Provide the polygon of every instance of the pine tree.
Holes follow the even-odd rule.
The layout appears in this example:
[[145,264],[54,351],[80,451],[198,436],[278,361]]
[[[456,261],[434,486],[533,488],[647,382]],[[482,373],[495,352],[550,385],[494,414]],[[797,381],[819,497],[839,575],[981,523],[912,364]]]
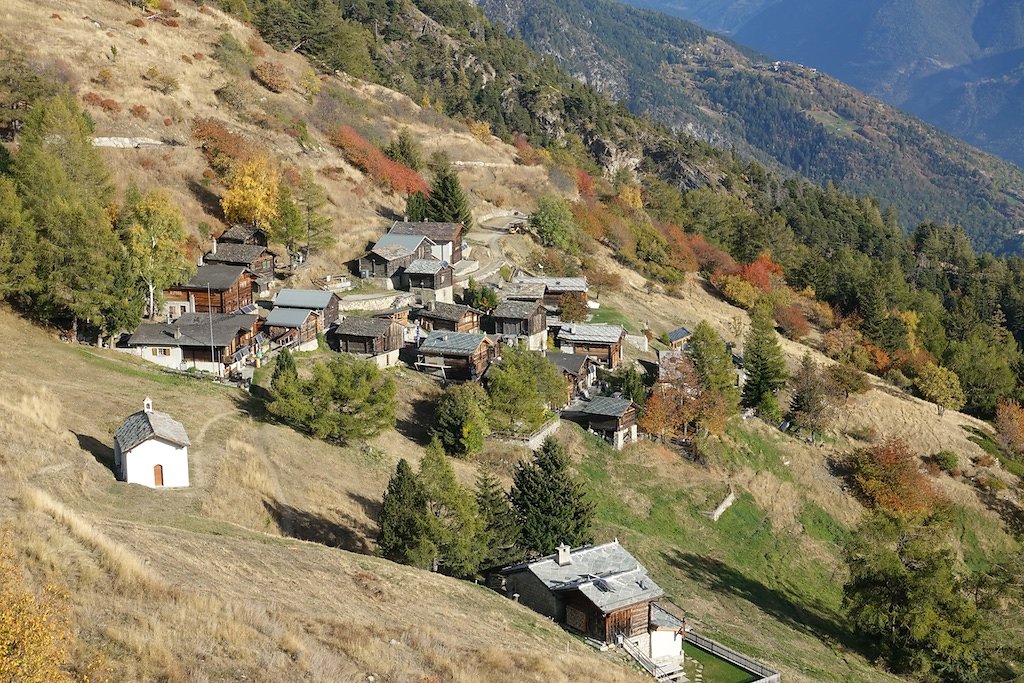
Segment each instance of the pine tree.
[[808,431],[812,439],[827,427],[834,415],[826,379],[821,369],[808,352],[804,355],[799,369],[794,376],[791,384],[793,392],[790,405],[790,416],[796,426]]
[[422,568],[429,568],[436,554],[436,549],[427,537],[428,529],[426,500],[417,478],[406,460],[402,458],[397,465],[395,473],[389,481],[378,520],[380,531],[377,541],[380,554],[389,560]]
[[785,385],[786,377],[785,362],[776,331],[773,327],[770,312],[766,306],[757,306],[753,312],[750,330],[745,341],[744,360],[747,375],[742,394],[743,404],[750,407],[758,407],[766,393],[772,395]]
[[465,457],[474,453],[482,448],[485,436],[489,433],[487,418],[487,410],[488,398],[486,392],[476,383],[452,385],[441,394],[435,409],[435,416],[437,423],[436,433],[447,453],[460,457]]
[[591,526],[593,519],[594,509],[583,487],[570,472],[568,456],[558,442],[548,438],[530,462],[517,464],[510,497],[520,532],[520,546],[527,555],[544,555],[552,553],[558,545],[564,543],[575,546],[592,542]]
[[519,533],[514,515],[508,496],[494,476],[484,472],[478,477],[476,485],[476,502],[483,525],[483,531],[486,550],[481,563],[481,567],[492,567],[506,565],[519,558],[517,544]]
[[859,309],[862,319],[860,327],[861,331],[868,340],[878,343],[884,338],[886,329],[886,322],[888,314],[884,293],[880,285],[874,281],[865,285],[862,293],[859,297]]
[[692,359],[704,390],[718,393],[723,399],[727,414],[735,413],[739,400],[739,391],[736,384],[736,375],[732,362],[731,355],[724,342],[707,321],[702,320],[696,327],[689,341]]
[[428,197],[421,192],[417,191],[409,195],[406,202],[405,217],[408,221],[418,222],[427,220],[429,214]]
[[399,132],[396,138],[388,145],[383,150],[388,157],[416,171],[420,171],[423,167],[423,159],[421,150],[419,146],[413,138],[409,129],[403,127]]
[[462,577],[472,576],[478,569],[486,551],[486,541],[483,524],[473,495],[458,483],[451,465],[439,440],[435,437],[427,449],[421,462],[418,479],[427,509],[427,536],[437,551],[437,564],[447,573]]
[[429,221],[462,223],[468,231],[472,222],[467,200],[458,177],[454,170],[448,163],[439,165],[436,169],[427,203],[427,216]]

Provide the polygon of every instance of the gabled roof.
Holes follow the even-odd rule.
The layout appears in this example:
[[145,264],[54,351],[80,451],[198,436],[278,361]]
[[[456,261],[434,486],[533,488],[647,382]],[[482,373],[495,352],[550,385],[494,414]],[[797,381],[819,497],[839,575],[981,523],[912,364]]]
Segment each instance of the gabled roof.
[[419,347],[421,353],[451,356],[472,356],[483,343],[491,341],[486,335],[475,333],[466,333],[443,331],[434,331],[427,336]]
[[397,234],[387,233],[380,237],[374,246],[373,251],[378,253],[381,248],[394,246],[403,247],[411,253],[416,252],[425,240],[430,246],[435,243],[423,234]]
[[296,328],[302,327],[310,315],[315,314],[314,310],[303,308],[297,308],[275,307],[266,318],[265,324],[269,327]]
[[448,264],[437,259],[416,259],[405,267],[405,273],[412,275],[434,275],[447,268],[451,268]]
[[576,354],[551,351],[545,353],[546,359],[552,363],[558,368],[563,371],[578,376],[582,373],[590,357],[582,354]]
[[251,331],[258,320],[258,315],[191,313],[184,313],[175,323],[142,323],[127,341],[129,346],[208,347],[212,344],[218,347],[229,346],[239,333]]
[[204,257],[207,263],[217,263],[250,266],[268,251],[267,247],[255,244],[225,243],[217,245],[215,253],[211,252]]
[[600,396],[588,401],[576,403],[567,408],[565,412],[604,417],[610,417],[621,418],[635,405],[633,401],[627,398]]
[[332,292],[323,290],[289,289],[282,289],[274,300],[274,308],[299,308],[313,310],[323,310],[329,306],[334,295]]
[[420,310],[418,314],[419,317],[456,322],[460,321],[468,312],[483,313],[477,309],[464,305],[441,302],[432,302],[425,308]]
[[396,235],[421,235],[427,237],[436,243],[443,242],[450,242],[461,239],[461,232],[463,227],[461,223],[445,223],[424,221],[422,222],[395,222],[389,230],[387,234]]
[[664,592],[649,576],[646,569],[616,541],[601,545],[580,547],[569,551],[570,563],[559,567],[556,554],[535,560],[503,568],[499,573],[508,574],[529,571],[552,592],[577,590],[605,614],[627,606],[651,601],[663,596]]
[[542,284],[548,294],[559,294],[573,292],[587,293],[588,289],[588,283],[586,277],[536,277],[518,276],[513,279],[513,283],[535,284]]
[[389,262],[412,256],[414,252],[406,247],[399,245],[387,245],[383,246],[375,246],[371,249],[370,254],[378,256]]
[[241,265],[208,264],[198,268],[196,274],[186,283],[178,288],[189,290],[205,290],[208,285],[211,291],[224,291],[229,289],[246,273],[246,267]]
[[266,240],[266,231],[256,226],[243,224],[237,224],[228,228],[218,239],[224,242],[244,243],[258,238]]
[[340,336],[367,337],[378,337],[387,334],[394,324],[391,320],[380,318],[347,317],[335,325],[333,329],[333,334]]
[[572,323],[562,326],[558,335],[558,342],[573,342],[611,344],[619,342],[625,334],[624,327],[617,325]]
[[527,300],[534,301],[543,298],[546,288],[543,283],[529,282],[520,282],[514,281],[506,284],[499,290],[500,296],[507,300]]
[[682,326],[667,333],[667,335],[670,342],[675,342],[687,339],[692,336],[691,331],[685,327]]
[[126,453],[141,444],[153,438],[158,438],[181,447],[188,447],[190,443],[183,425],[166,413],[144,410],[130,415],[118,428],[115,433],[115,438],[122,453]]
[[531,301],[507,300],[497,306],[492,312],[492,317],[497,318],[520,319],[528,319],[537,313],[539,309],[547,310],[541,304]]

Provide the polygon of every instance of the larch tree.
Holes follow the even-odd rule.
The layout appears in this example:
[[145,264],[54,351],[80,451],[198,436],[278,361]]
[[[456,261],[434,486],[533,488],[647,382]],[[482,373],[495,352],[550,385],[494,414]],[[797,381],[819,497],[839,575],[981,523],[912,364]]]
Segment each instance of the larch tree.
[[326,191],[317,181],[312,169],[306,168],[302,172],[294,191],[295,201],[301,211],[305,228],[304,244],[310,249],[322,250],[334,243],[334,237],[331,233],[332,220],[322,212],[328,203],[328,196]]
[[559,407],[565,403],[567,395],[566,379],[547,358],[520,345],[507,347],[503,351],[501,363],[493,365],[489,370],[487,391],[490,398],[489,419],[492,429],[520,433],[533,431],[541,426],[550,413],[550,409]]
[[745,342],[744,359],[746,378],[742,394],[743,405],[750,407],[759,407],[767,396],[772,396],[786,384],[786,373],[784,357],[776,332],[773,327],[769,309],[765,306],[756,306],[752,314],[751,327]]
[[533,556],[550,554],[562,543],[575,546],[593,542],[592,527],[594,508],[583,485],[570,473],[568,456],[558,441],[548,438],[530,462],[520,463],[516,466],[510,498],[520,532],[520,546],[527,555]]
[[702,320],[695,328],[689,342],[691,355],[696,371],[705,390],[716,392],[721,395],[727,411],[731,413],[735,411],[739,401],[739,390],[737,386],[737,378],[730,353],[722,339],[706,320]]
[[245,223],[267,229],[278,213],[280,190],[280,176],[278,170],[267,156],[261,155],[246,161],[239,162],[232,170],[228,178],[226,190],[221,199],[221,204],[225,217],[228,221]]
[[41,282],[36,270],[36,233],[25,212],[16,191],[14,181],[7,177],[0,175],[0,294],[20,307],[26,307],[38,295]]
[[142,194],[133,186],[127,191],[125,203],[117,222],[122,241],[126,246],[131,263],[145,294],[146,310],[148,316],[152,319],[162,303],[162,291],[174,283],[186,281],[195,272],[195,264],[187,255],[187,238],[182,214],[172,203],[168,194],[162,190],[152,190]]
[[428,526],[426,500],[418,479],[405,459],[400,459],[383,498],[381,511],[378,520],[380,530],[377,541],[380,554],[389,560],[426,569],[430,567],[436,555],[436,549],[428,538]]
[[952,370],[928,362],[921,370],[915,383],[923,398],[936,404],[938,414],[942,416],[946,409],[958,410],[965,405],[965,396],[958,377]]
[[427,536],[437,551],[436,561],[440,569],[455,576],[464,577],[472,576],[479,568],[486,551],[486,541],[483,523],[479,514],[474,496],[457,482],[453,468],[436,436],[421,459],[418,479],[427,509]]
[[507,494],[493,475],[484,472],[477,478],[475,495],[478,509],[483,525],[484,544],[486,549],[481,563],[482,567],[493,567],[507,564],[519,559],[518,542],[519,533],[514,513]]
[[475,383],[450,385],[440,396],[435,407],[436,433],[447,453],[459,457],[467,457],[480,450],[489,431],[487,416],[489,398],[484,389]]
[[286,185],[282,185],[279,190],[276,209],[269,221],[269,234],[272,241],[284,245],[288,253],[290,264],[294,264],[307,232],[302,210],[296,201],[290,188]]
[[820,367],[807,351],[803,357],[799,368],[793,377],[791,383],[792,395],[790,405],[790,418],[795,426],[808,432],[812,441],[828,427],[834,417],[834,409],[826,378]]
[[472,224],[472,219],[469,209],[468,202],[458,177],[456,173],[449,163],[443,163],[438,165],[435,171],[427,201],[427,217],[429,221],[460,223],[468,230]]
[[1019,402],[1012,400],[1001,400],[997,405],[995,419],[995,425],[1001,444],[1008,450],[1017,455],[1024,453],[1024,409]]

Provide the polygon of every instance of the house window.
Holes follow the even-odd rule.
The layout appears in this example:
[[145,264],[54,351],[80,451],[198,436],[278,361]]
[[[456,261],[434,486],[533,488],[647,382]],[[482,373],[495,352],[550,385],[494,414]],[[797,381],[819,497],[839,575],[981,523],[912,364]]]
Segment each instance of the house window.
[[166,357],[171,356],[171,349],[164,347],[156,347],[151,349],[151,355],[155,356]]

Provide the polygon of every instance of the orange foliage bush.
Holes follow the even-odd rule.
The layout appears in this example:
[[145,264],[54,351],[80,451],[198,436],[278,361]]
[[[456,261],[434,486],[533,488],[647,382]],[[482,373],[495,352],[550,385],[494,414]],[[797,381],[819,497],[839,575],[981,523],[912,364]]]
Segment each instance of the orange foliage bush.
[[267,89],[275,93],[281,93],[289,87],[289,82],[284,68],[281,64],[274,62],[262,62],[253,69],[253,74],[256,80]]
[[773,316],[776,322],[786,337],[793,340],[797,340],[810,334],[810,327],[809,323],[802,313],[799,306],[795,304],[789,305],[780,305],[775,307],[773,311]]
[[429,187],[420,174],[407,166],[389,158],[378,148],[363,138],[359,133],[349,126],[341,126],[329,136],[330,141],[341,150],[348,161],[368,175],[379,185],[401,194],[411,194],[415,192],[421,192],[425,194],[429,191]]
[[711,244],[702,235],[694,235],[689,238],[689,245],[696,258],[700,271],[709,274],[719,273],[724,274],[730,274],[738,271],[738,267],[732,256],[722,249]]
[[188,55],[186,54],[182,54],[180,58],[181,58],[181,60],[187,64],[192,64],[193,62],[192,58]]
[[141,28],[145,26],[145,21],[140,18],[134,18],[126,23],[134,27]]
[[83,102],[89,105],[94,106],[101,106],[103,99],[101,96],[94,92],[89,91],[82,96]]
[[761,290],[767,292],[771,291],[780,284],[783,274],[783,269],[771,259],[768,255],[763,253],[752,262],[741,267],[740,272],[740,277]]
[[582,169],[577,169],[576,174],[576,183],[577,189],[581,197],[589,199],[594,197],[594,181],[591,175]]
[[870,356],[871,362],[878,374],[882,375],[889,371],[893,366],[892,360],[889,354],[882,349],[868,342],[864,342],[864,346]]
[[514,136],[513,144],[518,154],[521,165],[530,166],[535,165],[540,162],[540,157],[534,147],[530,145],[525,136],[521,134]]
[[1017,401],[1003,399],[997,405],[995,423],[999,438],[1004,447],[1017,454],[1024,452],[1024,408]]
[[[220,122],[210,118],[201,118],[194,121],[192,127],[192,135],[200,144],[201,151],[211,167],[221,175],[227,174],[235,162],[252,158],[254,151],[251,142],[243,136],[230,131]],[[165,119],[165,125],[169,125],[169,119]]]
[[669,260],[667,265],[678,270],[686,272],[695,272],[698,268],[698,262],[689,238],[679,226],[674,224],[658,224],[657,227],[668,243],[669,251]]
[[910,449],[906,442],[898,438],[890,438],[880,444],[858,451],[850,456],[847,463],[852,471],[854,480],[862,495],[870,505],[899,513],[912,514],[925,512],[942,502],[942,497],[920,469],[918,457]]
[[148,108],[141,104],[133,106],[129,110],[132,116],[143,120],[147,120],[149,116]]
[[137,42],[141,45],[145,46],[148,45],[148,40],[144,38],[139,38]]

